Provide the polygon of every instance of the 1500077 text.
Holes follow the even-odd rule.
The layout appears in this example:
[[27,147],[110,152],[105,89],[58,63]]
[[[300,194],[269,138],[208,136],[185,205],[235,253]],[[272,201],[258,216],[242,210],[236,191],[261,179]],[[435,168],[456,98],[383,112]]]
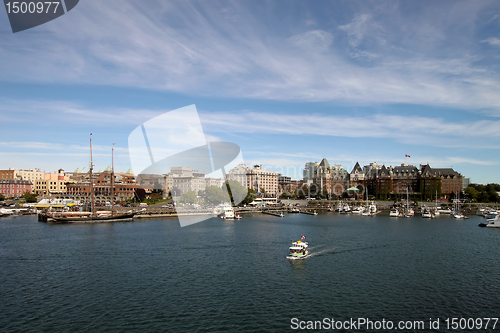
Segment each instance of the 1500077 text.
[[54,13],[56,13],[58,6],[61,2],[45,2],[39,1],[41,2],[8,2],[5,4],[7,9],[8,14],[13,13],[15,14],[20,13],[29,13],[33,14],[38,13],[38,14],[43,13],[48,13],[51,6],[54,8]]

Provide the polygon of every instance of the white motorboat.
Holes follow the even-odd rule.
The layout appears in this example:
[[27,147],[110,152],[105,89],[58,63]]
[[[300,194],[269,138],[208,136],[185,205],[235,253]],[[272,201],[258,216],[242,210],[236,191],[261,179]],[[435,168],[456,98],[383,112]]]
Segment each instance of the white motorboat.
[[399,217],[400,214],[398,209],[396,208],[394,208],[390,210],[389,216],[392,217]]
[[306,239],[305,238],[304,236],[301,236],[302,241],[292,241],[292,245],[289,249],[289,254],[286,258],[291,260],[302,259],[308,256],[309,252],[308,251],[308,242],[303,242],[302,240]]
[[498,214],[496,217],[491,219],[487,219],[487,223],[481,223],[477,226],[483,227],[498,228],[500,228],[500,217]]
[[364,209],[363,207],[359,206],[355,207],[354,207],[351,212],[354,214],[359,214],[363,213]]
[[235,214],[234,210],[232,206],[228,204],[227,204],[223,206],[221,210],[222,210],[220,217],[223,219],[233,219],[235,218]]
[[426,207],[422,210],[422,218],[432,218],[433,216],[433,215],[430,209]]

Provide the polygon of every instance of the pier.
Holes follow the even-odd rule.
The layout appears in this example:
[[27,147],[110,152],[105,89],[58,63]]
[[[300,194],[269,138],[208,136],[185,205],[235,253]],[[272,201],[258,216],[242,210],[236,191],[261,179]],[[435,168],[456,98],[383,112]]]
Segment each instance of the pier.
[[302,210],[299,212],[303,214],[314,215],[318,215],[318,214],[315,209],[313,212]]
[[267,211],[262,211],[262,213],[275,216],[279,217],[283,217],[285,216],[283,212],[279,212]]

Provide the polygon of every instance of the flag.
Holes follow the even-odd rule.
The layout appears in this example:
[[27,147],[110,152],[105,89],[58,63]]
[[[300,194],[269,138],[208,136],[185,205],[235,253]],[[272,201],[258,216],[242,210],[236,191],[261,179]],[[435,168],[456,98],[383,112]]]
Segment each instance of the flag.
[[410,158],[410,155],[406,155],[404,156]]
[[301,239],[306,239],[306,237],[302,235],[301,234]]

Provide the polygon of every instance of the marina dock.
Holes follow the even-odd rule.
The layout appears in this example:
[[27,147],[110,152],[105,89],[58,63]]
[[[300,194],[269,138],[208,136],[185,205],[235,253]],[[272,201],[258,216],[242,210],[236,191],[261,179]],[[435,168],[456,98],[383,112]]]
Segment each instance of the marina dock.
[[285,216],[283,212],[267,211],[262,211],[262,213],[275,216],[279,217],[283,217]]

